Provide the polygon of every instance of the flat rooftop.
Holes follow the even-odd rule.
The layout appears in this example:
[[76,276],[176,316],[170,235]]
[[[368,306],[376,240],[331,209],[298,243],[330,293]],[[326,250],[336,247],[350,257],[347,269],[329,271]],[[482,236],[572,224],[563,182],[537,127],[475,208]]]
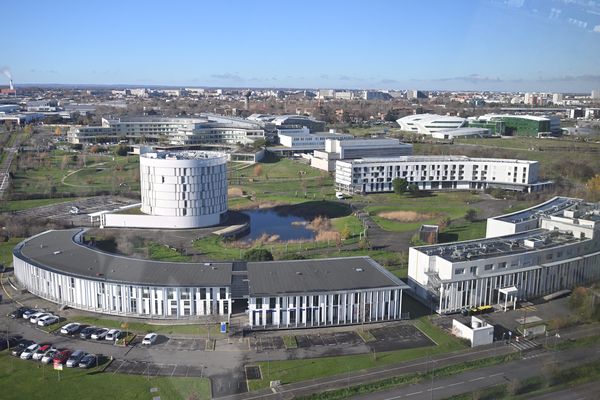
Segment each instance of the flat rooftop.
[[142,157],[154,159],[175,160],[187,160],[210,159],[216,159],[221,158],[226,156],[222,153],[215,152],[209,151],[195,151],[184,150],[180,151],[165,151],[142,153],[141,156]]
[[274,296],[298,293],[317,292],[325,292],[354,289],[370,289],[398,287],[407,289],[409,287],[384,268],[368,257],[351,257],[345,258],[288,261],[284,262],[262,262],[248,263],[249,292],[251,296]]
[[[31,264],[47,270],[65,275],[87,279],[125,284],[176,287],[232,287],[234,262],[184,263],[137,259],[104,252],[75,242],[74,237],[84,231],[81,229],[46,231],[26,240],[14,248],[13,254]],[[408,289],[408,286],[369,257],[352,257],[311,260],[261,262],[247,262],[247,269],[249,292],[251,296],[266,296],[357,289],[397,288]]]
[[581,199],[562,197],[557,196],[545,202],[530,208],[521,211],[492,218],[493,219],[506,222],[515,223],[523,222],[528,220],[537,219],[543,216],[562,214],[563,211],[581,203]]
[[346,161],[354,164],[371,163],[387,163],[410,162],[479,162],[483,163],[487,162],[500,163],[510,163],[533,164],[538,161],[511,159],[485,158],[472,158],[465,156],[457,156],[453,155],[441,156],[438,155],[430,156],[417,155],[419,156],[407,156],[385,157],[367,157],[350,161]]
[[[569,233],[555,230],[551,231],[544,229],[536,229],[517,234],[469,241],[418,247],[416,249],[430,256],[438,256],[450,262],[457,262],[474,260],[496,256],[510,255],[527,252],[535,250],[545,249],[562,246],[566,244],[592,240],[587,238],[581,239],[576,237]],[[532,247],[525,244],[526,240],[530,243],[534,243],[536,247]]]

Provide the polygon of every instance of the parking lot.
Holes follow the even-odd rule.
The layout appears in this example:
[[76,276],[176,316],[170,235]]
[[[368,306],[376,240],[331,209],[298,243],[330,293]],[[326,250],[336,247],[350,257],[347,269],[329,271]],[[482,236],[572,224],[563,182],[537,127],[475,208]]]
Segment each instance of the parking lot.
[[129,374],[142,375],[151,377],[156,376],[189,377],[200,377],[204,376],[204,367],[200,366],[189,366],[174,364],[150,363],[152,362],[129,360],[113,360],[111,364],[105,369],[105,372]]
[[336,332],[336,333],[309,335],[296,335],[296,340],[299,348],[307,348],[313,346],[350,346],[364,343],[361,338],[354,332]]
[[[159,350],[176,351],[204,351],[206,348],[206,339],[199,338],[189,339],[173,339],[162,336],[151,346],[154,348]],[[142,337],[138,336],[134,342],[134,344],[140,344]]]
[[433,342],[418,329],[412,325],[406,324],[399,325],[396,325],[372,329],[368,330],[376,339],[376,341],[368,343],[369,347],[374,350],[380,352],[428,346],[432,346],[436,344]]
[[[45,218],[64,221],[68,223],[70,222],[75,226],[90,226],[90,218],[88,214],[95,212],[106,210],[112,210],[121,207],[139,202],[139,200],[125,198],[112,196],[99,196],[96,197],[74,200],[62,203],[23,210],[14,212],[13,215],[35,218]],[[70,214],[71,207],[79,207],[79,214]]]

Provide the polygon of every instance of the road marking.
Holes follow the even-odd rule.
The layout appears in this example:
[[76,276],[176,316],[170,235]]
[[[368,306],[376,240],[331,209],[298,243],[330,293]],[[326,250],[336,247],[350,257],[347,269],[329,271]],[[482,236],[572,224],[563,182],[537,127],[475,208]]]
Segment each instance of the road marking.
[[420,391],[411,393],[405,395],[406,397],[419,394],[423,393],[423,391]]
[[504,374],[502,371],[501,373],[497,373],[489,375],[488,376],[489,378],[502,375]]
[[479,377],[477,378],[475,378],[468,381],[471,382],[472,382],[484,379],[487,377]]
[[463,381],[459,382],[457,382],[452,384],[446,385],[449,387],[460,385],[466,383]]
[[437,390],[445,388],[445,386],[441,386],[437,387],[432,389],[433,390]]

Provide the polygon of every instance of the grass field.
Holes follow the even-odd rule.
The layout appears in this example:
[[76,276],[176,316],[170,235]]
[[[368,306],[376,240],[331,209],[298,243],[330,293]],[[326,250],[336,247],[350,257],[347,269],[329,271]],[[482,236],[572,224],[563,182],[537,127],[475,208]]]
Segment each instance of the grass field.
[[14,177],[11,181],[12,187],[11,191],[16,194],[38,194],[45,195],[67,193],[77,193],[86,194],[100,191],[139,190],[139,166],[138,157],[134,156],[122,157],[103,154],[64,154],[58,151],[50,153],[30,154],[23,154],[19,162],[14,164],[13,173]]
[[[133,375],[102,373],[95,369],[86,370],[65,368],[60,374],[60,381],[58,381],[58,372],[53,370],[51,366],[23,360],[12,357],[4,350],[0,355],[0,385],[3,389],[0,397],[4,400],[19,400],[23,399],[34,400],[59,399],[64,400],[99,399],[132,399],[147,400],[159,395],[161,400],[190,399],[211,399],[210,384],[209,379],[153,377],[149,379],[143,376]],[[158,388],[157,393],[151,393],[150,388]]]
[[458,350],[464,348],[464,344],[458,339],[444,332],[430,323],[427,318],[422,318],[414,322],[415,326],[438,344],[433,346],[380,353],[374,355],[369,354],[294,360],[259,362],[262,374],[262,379],[249,381],[250,390],[255,390],[267,387],[272,380],[280,380],[284,384],[340,374],[397,363],[408,361],[418,358]]
[[22,238],[11,238],[6,242],[0,242],[0,263],[6,266],[12,263],[13,258],[12,257],[12,251],[15,245],[24,239]]
[[462,220],[460,220],[449,227],[439,234],[439,242],[443,243],[476,239],[485,237],[487,221],[483,220],[484,221],[469,222]]
[[[407,194],[401,196],[394,194],[385,196],[380,198],[379,204],[386,204],[384,205],[371,205],[366,208],[372,218],[382,229],[393,232],[404,232],[417,231],[422,224],[437,224],[443,217],[448,217],[454,220],[463,217],[468,209],[473,208],[477,209],[476,202],[479,198],[478,195],[470,192],[463,191],[459,192],[439,192],[423,197],[414,197]],[[414,211],[418,213],[429,214],[435,213],[435,218],[421,220],[416,222],[402,222],[389,219],[378,216],[379,213],[390,212],[395,211]]]

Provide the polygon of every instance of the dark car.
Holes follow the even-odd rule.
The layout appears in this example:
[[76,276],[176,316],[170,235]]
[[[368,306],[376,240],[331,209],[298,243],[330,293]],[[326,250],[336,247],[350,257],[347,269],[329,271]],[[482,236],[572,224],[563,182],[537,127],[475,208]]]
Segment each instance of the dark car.
[[88,354],[82,350],[75,350],[71,355],[67,361],[65,365],[69,368],[73,368],[78,366],[81,359],[85,357]]
[[71,351],[67,350],[61,350],[54,356],[53,361],[55,363],[63,364],[66,363],[69,358],[71,354]]
[[19,342],[16,346],[12,348],[11,355],[18,357],[31,345],[35,342],[27,340],[26,340],[22,340],[24,341]]
[[99,328],[94,326],[90,326],[85,328],[80,331],[79,335],[81,339],[90,339],[92,334],[96,332]]
[[26,307],[20,307],[9,314],[8,316],[13,319],[20,318],[22,318],[24,313],[30,311],[31,311],[31,309]]
[[19,339],[15,337],[0,337],[0,351],[5,349],[14,347],[15,346],[19,343]]
[[87,368],[95,367],[98,363],[98,358],[99,357],[94,354],[87,354],[86,356],[81,359],[79,363],[79,367],[82,368],[89,369]]

